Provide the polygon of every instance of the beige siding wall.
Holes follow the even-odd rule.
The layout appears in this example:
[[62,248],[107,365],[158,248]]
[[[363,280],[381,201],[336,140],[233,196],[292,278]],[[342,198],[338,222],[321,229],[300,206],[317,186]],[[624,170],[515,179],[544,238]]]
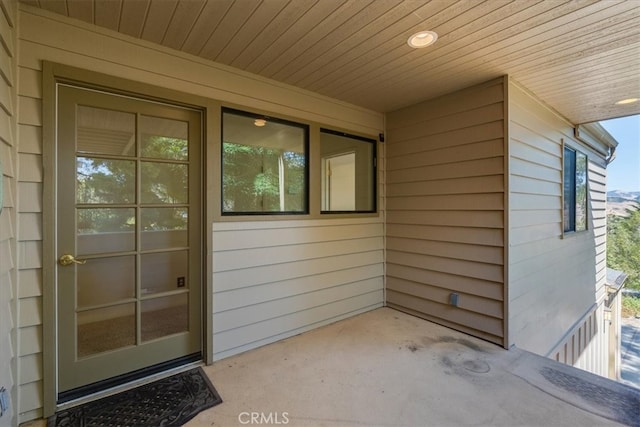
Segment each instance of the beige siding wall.
[[383,227],[380,220],[374,218],[370,220],[334,220],[234,223],[216,223],[213,232],[214,288],[213,300],[214,312],[214,357],[218,359],[269,343],[383,305]]
[[[46,60],[158,86],[248,108],[259,109],[296,119],[369,135],[377,135],[383,128],[383,115],[222,66],[99,28],[94,27],[19,4],[20,45],[20,100],[19,187],[20,273],[18,277],[20,290],[20,359],[23,367],[20,371],[20,422],[41,416],[43,403],[42,352],[42,323],[53,321],[42,317],[42,287],[54,284],[42,284],[42,222],[50,219],[42,217],[43,160],[42,155],[42,61]],[[213,225],[212,256],[213,310],[214,346],[215,358],[221,358],[382,304],[382,215],[376,217],[345,221],[336,219],[307,221],[227,222]],[[211,189],[211,197],[220,197],[216,189]]]
[[[388,305],[503,345],[504,329],[504,154],[505,141],[504,104],[504,79],[500,78],[474,87],[391,113],[387,119],[386,169],[387,245],[387,299]],[[450,293],[459,294],[459,307],[449,304]]]
[[[574,136],[574,127],[538,101],[513,81],[509,86],[509,99],[510,137],[509,141],[510,199],[509,324],[510,343],[536,353],[553,357],[567,345],[571,346],[558,358],[575,363],[580,357],[580,351],[589,351],[591,341],[600,342],[603,326],[600,306],[605,295],[606,263],[606,223],[605,204],[606,166],[602,155],[582,144]],[[589,155],[589,212],[588,231],[563,235],[562,226],[562,141]],[[590,366],[591,362],[582,360],[583,365]],[[582,324],[593,325],[586,329]],[[568,344],[574,341],[580,345]]]
[[16,296],[17,292],[16,245],[17,224],[16,215],[16,180],[17,146],[16,101],[17,33],[17,15],[15,3],[10,0],[0,0],[0,173],[4,207],[0,213],[0,386],[10,391],[11,401],[11,409],[0,418],[0,426],[8,426],[16,424],[16,405],[18,401],[16,383],[17,371],[16,347],[17,335],[16,324],[17,313]]

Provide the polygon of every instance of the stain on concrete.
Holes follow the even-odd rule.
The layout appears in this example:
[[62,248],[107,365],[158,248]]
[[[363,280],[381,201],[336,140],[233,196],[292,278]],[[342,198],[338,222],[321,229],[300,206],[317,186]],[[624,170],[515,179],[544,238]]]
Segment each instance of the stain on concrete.
[[443,356],[441,359],[442,364],[450,368],[453,368],[454,366],[454,362],[447,356]]
[[472,341],[462,338],[457,338],[450,336],[439,336],[438,339],[439,342],[448,343],[456,343],[478,352],[486,352],[486,350]]
[[405,347],[408,349],[412,352],[415,352],[421,348],[417,344],[413,343],[409,344]]
[[421,338],[421,342],[425,347],[429,347],[433,345],[438,343],[437,339],[432,338],[432,337],[425,336]]
[[473,342],[469,340],[465,339],[458,339],[457,342],[475,351],[481,352],[485,352],[485,349]]
[[467,360],[463,362],[464,368],[471,372],[478,373],[487,373],[491,371],[490,365],[486,362],[482,360]]
[[464,359],[460,353],[453,355],[445,355],[440,358],[440,363],[445,367],[444,372],[455,374],[462,377],[468,377],[470,372],[478,374],[484,374],[491,371],[491,367],[486,361],[479,359]]

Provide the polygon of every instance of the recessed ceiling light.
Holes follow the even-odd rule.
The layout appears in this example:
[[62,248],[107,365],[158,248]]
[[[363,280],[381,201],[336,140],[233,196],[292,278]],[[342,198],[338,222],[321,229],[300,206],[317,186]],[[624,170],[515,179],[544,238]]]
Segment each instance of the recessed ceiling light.
[[639,101],[640,101],[640,98],[626,98],[628,99],[623,99],[616,102],[614,103],[617,105],[625,105],[635,103]]
[[266,125],[266,120],[264,119],[255,119],[254,121],[254,125],[258,127],[262,127]]
[[407,41],[408,45],[413,48],[421,48],[426,47],[436,42],[438,36],[436,32],[430,31],[423,31],[416,33],[409,37]]

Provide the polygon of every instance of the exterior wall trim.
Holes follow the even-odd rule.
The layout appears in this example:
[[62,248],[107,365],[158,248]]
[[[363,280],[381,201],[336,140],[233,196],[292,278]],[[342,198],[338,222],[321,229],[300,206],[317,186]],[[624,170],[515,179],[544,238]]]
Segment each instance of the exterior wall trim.
[[0,34],[0,53],[5,60],[0,75],[0,87],[4,95],[0,103],[0,120],[2,128],[0,132],[0,186],[3,186],[0,204],[0,263],[0,303],[2,307],[0,315],[0,380],[9,393],[9,408],[4,414],[1,422],[8,422],[9,426],[19,423],[20,383],[20,358],[19,354],[20,326],[18,274],[20,253],[17,242],[20,231],[18,227],[19,216],[18,195],[18,145],[19,137],[18,114],[18,34],[17,3],[13,1],[0,0],[0,25],[4,29]]
[[503,91],[504,95],[503,100],[504,114],[503,118],[504,130],[504,156],[503,154],[504,170],[503,174],[504,182],[504,255],[503,273],[504,281],[503,291],[504,293],[503,302],[504,306],[503,323],[504,332],[503,347],[508,350],[512,345],[509,330],[510,309],[509,298],[509,288],[510,244],[510,223],[511,209],[510,204],[511,164],[510,160],[511,156],[510,145],[511,126],[510,109],[510,77],[506,74],[503,78]]

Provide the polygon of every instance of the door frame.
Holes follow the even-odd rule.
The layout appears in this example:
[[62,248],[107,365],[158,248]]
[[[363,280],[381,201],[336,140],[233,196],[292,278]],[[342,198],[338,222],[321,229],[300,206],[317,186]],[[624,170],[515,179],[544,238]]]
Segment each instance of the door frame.
[[56,207],[57,143],[57,83],[65,83],[122,95],[129,95],[136,98],[199,110],[202,115],[201,179],[202,203],[202,257],[202,325],[203,361],[208,365],[213,362],[212,269],[212,235],[214,190],[212,185],[206,185],[214,180],[215,159],[210,154],[215,151],[208,149],[220,135],[220,103],[202,97],[83,69],[43,60],[43,86],[42,131],[44,176],[43,180],[42,209],[43,213],[42,272],[43,294],[42,298],[43,416],[48,417],[56,413],[58,390],[57,330],[56,235],[57,213]]

